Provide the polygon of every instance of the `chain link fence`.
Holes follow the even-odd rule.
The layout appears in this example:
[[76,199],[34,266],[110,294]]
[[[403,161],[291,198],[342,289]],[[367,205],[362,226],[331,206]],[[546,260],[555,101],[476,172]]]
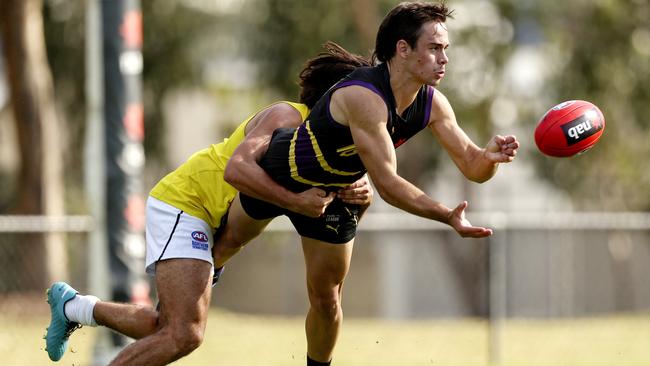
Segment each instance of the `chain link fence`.
[[45,306],[33,306],[36,299],[44,304],[45,290],[53,281],[60,280],[72,281],[83,289],[86,285],[89,271],[87,264],[88,249],[87,242],[88,234],[94,227],[92,218],[85,216],[50,217],[36,216],[0,216],[0,312],[7,315],[24,310],[29,311],[46,311]]

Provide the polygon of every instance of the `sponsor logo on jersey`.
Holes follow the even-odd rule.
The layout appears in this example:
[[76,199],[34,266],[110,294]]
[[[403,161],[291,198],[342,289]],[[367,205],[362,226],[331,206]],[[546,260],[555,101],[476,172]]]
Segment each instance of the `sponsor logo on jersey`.
[[563,125],[562,128],[568,145],[570,146],[579,142],[593,135],[599,131],[602,130],[603,126],[598,119],[596,111],[590,110],[574,120]]
[[208,237],[206,233],[199,231],[195,231],[191,233],[192,241],[192,248],[202,250],[206,250],[206,252],[209,248]]

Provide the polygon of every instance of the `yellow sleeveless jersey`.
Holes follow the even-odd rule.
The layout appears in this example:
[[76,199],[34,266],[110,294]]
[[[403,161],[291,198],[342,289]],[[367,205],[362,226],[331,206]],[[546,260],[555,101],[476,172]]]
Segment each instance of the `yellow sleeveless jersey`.
[[[233,133],[221,143],[215,144],[192,155],[186,162],[159,181],[150,192],[150,196],[162,201],[206,222],[215,230],[219,227],[233,200],[237,193],[236,189],[224,180],[224,172],[228,161],[236,148],[245,138],[245,130],[248,122],[256,115],[252,115],[239,125]],[[288,102],[284,102],[295,108],[301,115],[303,122],[309,113],[307,106],[303,104]]]

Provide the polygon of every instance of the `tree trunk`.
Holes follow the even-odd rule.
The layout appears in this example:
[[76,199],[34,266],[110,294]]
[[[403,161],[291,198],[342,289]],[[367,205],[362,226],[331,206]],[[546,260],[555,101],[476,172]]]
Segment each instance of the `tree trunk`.
[[[11,213],[20,214],[45,215],[60,216],[64,215],[64,198],[60,131],[55,108],[52,77],[47,60],[44,37],[41,0],[3,0],[0,4],[1,28],[9,82],[11,102],[17,129],[21,162],[17,198]],[[54,279],[66,279],[66,259],[63,234],[57,233],[49,233],[42,237],[37,236],[23,242],[24,255],[32,259],[26,262],[25,273],[36,272],[41,268],[46,268],[43,278],[37,279],[27,287],[39,288]]]
[[362,47],[371,52],[374,48],[375,39],[380,20],[378,12],[377,0],[352,0],[349,4],[354,15],[352,18],[358,31]]

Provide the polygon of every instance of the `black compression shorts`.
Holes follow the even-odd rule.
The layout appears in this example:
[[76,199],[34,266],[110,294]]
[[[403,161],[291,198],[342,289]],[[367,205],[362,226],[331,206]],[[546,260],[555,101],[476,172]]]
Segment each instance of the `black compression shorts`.
[[289,218],[297,231],[301,236],[333,244],[340,244],[347,243],[355,237],[358,223],[359,205],[347,204],[337,198],[328,206],[324,214],[317,218],[307,217],[258,199],[240,193],[240,201],[245,212],[254,219],[259,220],[263,220],[285,215]]

